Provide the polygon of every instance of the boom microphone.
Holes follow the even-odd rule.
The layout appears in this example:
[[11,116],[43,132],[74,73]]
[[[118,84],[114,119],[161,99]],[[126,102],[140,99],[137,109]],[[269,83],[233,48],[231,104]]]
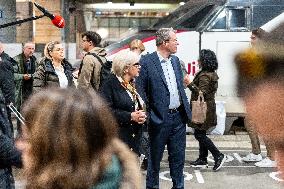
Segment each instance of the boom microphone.
[[59,28],[63,28],[65,24],[64,18],[63,18],[59,15],[55,15],[51,14],[48,10],[38,4],[34,2],[34,5],[46,16],[50,18],[53,24],[54,25]]

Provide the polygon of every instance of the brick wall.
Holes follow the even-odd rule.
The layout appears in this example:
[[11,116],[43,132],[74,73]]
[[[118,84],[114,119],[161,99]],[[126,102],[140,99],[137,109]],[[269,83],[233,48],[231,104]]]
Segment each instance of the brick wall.
[[[35,37],[34,39],[36,43],[46,43],[50,41],[56,41],[54,40],[61,41],[61,30],[53,25],[51,21],[48,17],[45,17],[35,21]],[[47,0],[49,1],[43,0],[37,0],[36,2],[44,7],[54,14],[60,14],[61,2],[60,0]],[[42,13],[35,7],[34,6],[35,14],[36,15],[41,15]]]
[[[61,41],[61,30],[53,25],[51,21],[48,17],[44,17],[35,21],[34,27],[34,37],[33,34],[33,23],[32,21],[24,23],[18,26],[17,27],[17,35],[16,39],[18,43],[22,43],[28,41],[33,41],[37,44],[45,44],[50,41]],[[27,18],[32,16],[34,11],[35,16],[43,15],[42,14],[42,12],[37,9],[33,4],[32,2],[17,2],[17,18],[20,19]],[[61,4],[61,0],[37,0],[36,2],[54,14],[60,14]]]
[[[16,28],[16,34],[17,32],[16,38],[16,42],[19,43],[24,43],[32,40],[32,23],[31,21],[20,24]],[[16,10],[17,14],[16,13],[17,20],[20,20],[31,17],[32,15],[32,3],[30,2],[17,2]]]

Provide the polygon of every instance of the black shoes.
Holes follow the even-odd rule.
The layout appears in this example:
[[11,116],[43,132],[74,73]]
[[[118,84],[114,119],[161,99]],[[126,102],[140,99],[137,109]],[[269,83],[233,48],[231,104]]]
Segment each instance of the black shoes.
[[205,160],[198,158],[196,161],[190,162],[191,167],[206,168],[208,168],[208,164],[207,160]]
[[[226,160],[226,156],[223,154],[221,154],[215,161],[215,163],[213,167],[213,171],[218,171],[223,165]],[[208,164],[207,160],[202,159],[198,158],[196,161],[190,162],[191,167],[202,168],[208,168]]]
[[226,156],[223,154],[221,154],[215,161],[215,165],[213,167],[213,171],[218,171],[222,166],[226,160]]

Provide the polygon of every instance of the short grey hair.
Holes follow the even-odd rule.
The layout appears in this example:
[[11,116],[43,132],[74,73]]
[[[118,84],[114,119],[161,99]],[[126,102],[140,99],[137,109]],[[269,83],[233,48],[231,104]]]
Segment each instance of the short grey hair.
[[172,28],[160,28],[156,33],[156,46],[160,46],[161,45],[165,42],[170,40],[170,34],[171,32],[176,33],[176,32],[177,31]]
[[35,45],[35,43],[31,41],[29,41],[23,44],[23,49],[24,49],[30,45],[36,46]]
[[131,51],[125,50],[118,52],[113,59],[112,68],[112,72],[116,75],[120,77],[122,77],[124,74],[125,69],[126,69],[132,65],[138,62],[139,62],[140,56],[136,53]]

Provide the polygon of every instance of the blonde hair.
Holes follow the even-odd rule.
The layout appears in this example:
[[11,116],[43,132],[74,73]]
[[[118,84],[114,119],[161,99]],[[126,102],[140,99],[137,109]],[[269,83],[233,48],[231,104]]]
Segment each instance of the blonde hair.
[[142,53],[145,49],[145,47],[142,42],[142,41],[138,39],[135,39],[131,41],[129,45],[130,50],[132,51],[136,49],[139,49]]
[[62,44],[58,41],[50,41],[52,42],[48,42],[45,46],[44,51],[44,56],[49,59],[53,59],[52,58],[50,54],[51,51],[52,53],[53,49],[54,51],[55,45],[60,44]]
[[130,66],[138,62],[139,62],[140,57],[139,56],[137,53],[130,51],[123,50],[123,51],[118,52],[114,58],[113,57],[112,71],[114,74],[120,77],[122,77],[124,74],[124,70]]

